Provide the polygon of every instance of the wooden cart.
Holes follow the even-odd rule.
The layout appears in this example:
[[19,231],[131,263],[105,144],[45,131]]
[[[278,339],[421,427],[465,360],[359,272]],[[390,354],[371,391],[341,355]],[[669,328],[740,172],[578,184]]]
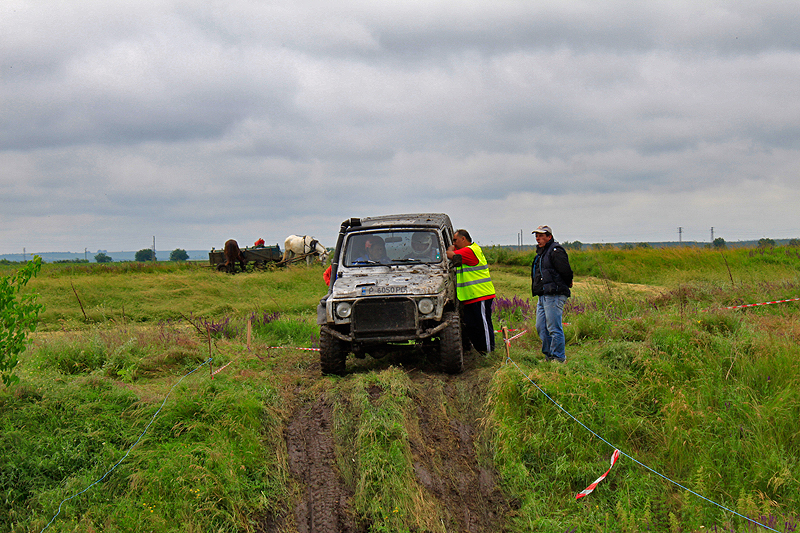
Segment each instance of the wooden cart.
[[[241,248],[246,264],[254,263],[254,268],[262,270],[265,269],[268,263],[273,263],[277,265],[282,265],[282,252],[277,244],[273,247],[265,247]],[[226,270],[225,263],[225,255],[223,250],[212,249],[209,253],[209,260],[210,266],[215,268],[220,271]],[[235,267],[238,262],[232,266]]]
[[[277,243],[274,247],[265,247],[241,248],[246,264],[254,263],[254,269],[264,270],[268,264],[273,264],[276,266],[283,266],[303,260],[308,256],[313,254],[304,254],[296,255],[285,262],[281,260],[283,255]],[[220,271],[226,271],[224,250],[220,250],[212,249],[209,253],[209,260],[210,266]],[[238,262],[233,265],[235,269]]]

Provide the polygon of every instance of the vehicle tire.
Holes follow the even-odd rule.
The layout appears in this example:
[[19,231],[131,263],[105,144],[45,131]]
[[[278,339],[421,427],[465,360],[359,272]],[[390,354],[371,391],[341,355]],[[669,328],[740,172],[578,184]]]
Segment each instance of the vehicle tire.
[[449,325],[441,332],[440,343],[441,370],[449,374],[460,374],[463,370],[463,359],[462,338],[460,321],[458,315],[451,311],[443,314],[443,320],[448,322]]
[[327,375],[344,375],[346,367],[346,358],[347,354],[344,342],[334,336],[325,329],[320,329],[320,361],[322,374]]

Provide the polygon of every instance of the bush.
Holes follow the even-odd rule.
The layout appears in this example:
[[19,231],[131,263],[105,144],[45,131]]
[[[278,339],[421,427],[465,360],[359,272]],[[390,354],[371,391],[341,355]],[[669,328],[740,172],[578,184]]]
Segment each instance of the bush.
[[135,257],[135,261],[140,262],[155,261],[155,255],[152,249],[146,248],[148,249],[143,249],[136,252]]
[[189,259],[188,253],[183,249],[177,248],[170,253],[170,261],[185,261]]
[[37,295],[20,295],[22,288],[40,271],[42,263],[41,257],[35,256],[33,260],[17,272],[9,276],[0,277],[0,322],[2,326],[0,333],[0,377],[6,386],[19,380],[11,374],[18,361],[18,356],[24,349],[27,342],[27,331],[34,332],[38,323],[38,316],[43,306],[34,302]]

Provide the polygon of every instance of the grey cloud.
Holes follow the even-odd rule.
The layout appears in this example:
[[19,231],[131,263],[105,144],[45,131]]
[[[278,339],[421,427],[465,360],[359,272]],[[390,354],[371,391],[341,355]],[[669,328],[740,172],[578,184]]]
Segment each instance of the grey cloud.
[[[99,237],[137,240],[136,232],[169,232],[171,238],[224,240],[225,235],[262,233],[307,232],[330,240],[344,217],[402,211],[445,210],[467,223],[481,212],[481,234],[498,242],[513,242],[519,220],[534,214],[559,222],[570,239],[589,240],[579,234],[584,220],[602,218],[605,232],[584,232],[605,239],[628,234],[632,218],[641,234],[671,235],[678,211],[702,223],[746,230],[726,208],[710,200],[722,198],[735,205],[744,190],[753,204],[775,213],[796,199],[788,186],[796,176],[800,107],[795,95],[800,75],[796,10],[787,3],[562,2],[356,3],[302,2],[283,3],[117,2],[11,3],[0,18],[3,120],[0,124],[0,212],[15,216],[6,222],[40,220],[45,227],[59,221],[59,239],[72,216],[76,229],[109,223],[117,228],[77,229],[74,240]],[[40,238],[29,228],[18,238],[0,231],[0,246]],[[791,216],[774,219],[775,230],[788,234],[800,226]],[[686,209],[687,198],[709,198],[709,209]],[[102,241],[91,247],[114,248]]]

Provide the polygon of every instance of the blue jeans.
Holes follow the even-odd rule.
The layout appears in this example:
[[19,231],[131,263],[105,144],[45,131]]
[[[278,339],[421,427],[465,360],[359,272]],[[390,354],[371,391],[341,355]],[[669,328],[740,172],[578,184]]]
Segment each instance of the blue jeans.
[[536,325],[537,331],[542,342],[542,351],[548,360],[557,360],[560,362],[566,362],[565,347],[565,340],[562,323],[563,309],[565,303],[568,297],[564,295],[543,295],[538,297],[538,301],[536,311]]

